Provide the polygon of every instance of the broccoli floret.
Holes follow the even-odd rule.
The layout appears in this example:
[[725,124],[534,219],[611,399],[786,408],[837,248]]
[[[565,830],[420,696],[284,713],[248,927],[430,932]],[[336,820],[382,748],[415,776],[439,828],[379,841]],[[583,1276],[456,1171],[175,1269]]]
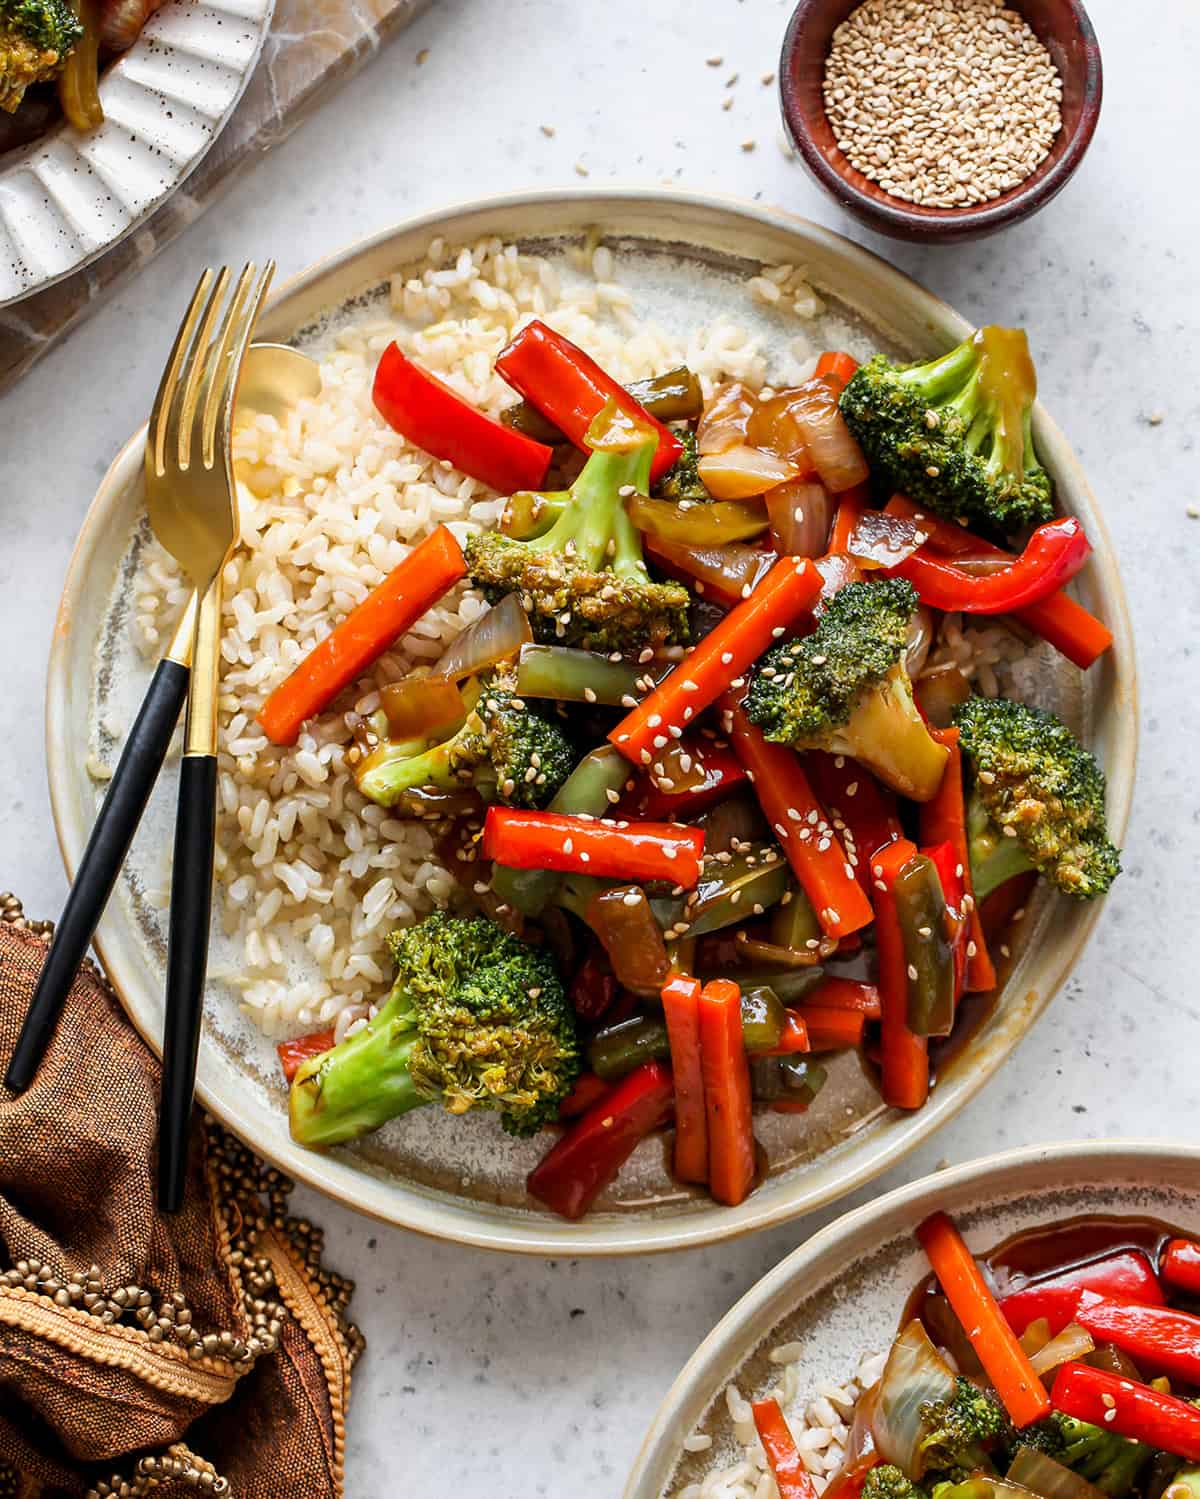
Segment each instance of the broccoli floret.
[[362,794],[384,806],[392,806],[404,793],[418,787],[434,787],[444,790],[475,789],[487,801],[497,800],[512,806],[541,807],[553,797],[574,766],[575,754],[561,727],[516,696],[516,677],[511,667],[503,667],[482,679],[473,705],[462,727],[448,740],[426,749],[384,740],[354,765],[355,782]]
[[1009,699],[973,697],[954,712],[962,749],[974,767],[975,781],[968,812],[972,877],[977,900],[1014,875],[1034,868],[1063,892],[1081,900],[1105,893],[1120,870],[1119,852],[1108,839],[1105,812],[1105,779],[1094,758],[1054,714]]
[[923,1470],[962,1476],[981,1470],[993,1469],[988,1447],[1003,1436],[1008,1426],[1006,1413],[996,1398],[978,1387],[965,1377],[958,1375],[953,1395],[947,1400],[926,1402],[919,1411],[927,1432],[919,1444]]
[[891,579],[850,584],[839,589],[828,602],[814,634],[773,647],[760,661],[746,700],[746,712],[769,740],[804,749],[820,748],[857,759],[894,790],[917,801],[928,801],[939,787],[948,753],[930,735],[916,707],[903,658],[909,625],[917,603],[916,591],[906,580]]
[[839,408],[877,477],[938,513],[1006,534],[1052,518],[1052,486],[1034,451],[1031,433],[1032,406],[1036,396],[1036,377],[1023,330],[983,327],[948,354],[929,362],[896,367],[880,354],[858,369],[842,391]]
[[926,1491],[907,1477],[899,1466],[883,1462],[870,1469],[865,1478],[861,1489],[861,1499],[926,1499]]
[[357,1137],[414,1108],[438,1100],[453,1115],[477,1108],[499,1111],[505,1129],[517,1135],[530,1135],[552,1119],[581,1069],[574,1014],[552,956],[482,918],[438,913],[388,938],[397,972],[389,999],[366,1027],[299,1068],[290,1091],[290,1124],[293,1137],[306,1146],[325,1146]]
[[0,0],[0,108],[10,113],[19,108],[27,87],[54,79],[83,33],[83,27],[68,0]]
[[706,502],[713,498],[700,476],[698,468],[699,455],[696,436],[692,431],[680,434],[683,451],[670,470],[662,477],[657,490],[660,497],[673,501]]
[[470,537],[465,551],[472,578],[492,603],[512,592],[519,592],[537,639],[606,650],[687,639],[688,590],[678,583],[653,583],[645,566],[640,536],[625,508],[625,494],[646,493],[656,439],[649,435],[636,448],[595,450],[572,485],[568,502],[552,527],[534,540],[520,541],[493,532]]

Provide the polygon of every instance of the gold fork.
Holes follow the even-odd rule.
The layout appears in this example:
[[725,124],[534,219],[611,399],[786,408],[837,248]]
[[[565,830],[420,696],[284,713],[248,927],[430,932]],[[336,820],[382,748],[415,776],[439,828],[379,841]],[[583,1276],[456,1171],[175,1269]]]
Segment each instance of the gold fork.
[[275,267],[270,261],[260,275],[253,264],[246,265],[226,305],[230,271],[204,272],[178,332],[150,415],[145,458],[146,501],[154,533],[186,574],[198,598],[191,654],[192,663],[175,835],[170,915],[159,1136],[159,1199],[164,1211],[178,1211],[184,1197],[188,1140],[209,941],[216,792],[217,709],[223,568],[239,533],[231,453],[232,417],[241,367]]

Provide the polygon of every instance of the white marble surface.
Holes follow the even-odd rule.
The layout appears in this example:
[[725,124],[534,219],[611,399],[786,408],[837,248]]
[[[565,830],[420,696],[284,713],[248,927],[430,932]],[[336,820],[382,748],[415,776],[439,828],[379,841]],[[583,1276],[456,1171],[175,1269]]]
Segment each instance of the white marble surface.
[[[442,0],[337,100],[254,173],[0,404],[0,617],[5,645],[6,796],[0,803],[0,886],[16,888],[32,914],[55,914],[65,891],[50,827],[41,751],[41,691],[55,603],[72,541],[95,483],[119,443],[144,417],[157,377],[166,327],[203,264],[274,253],[287,273],[349,239],[419,210],[496,190],[580,182],[574,163],[586,165],[592,183],[669,181],[776,202],[868,242],[975,318],[1026,324],[1038,358],[1044,397],[1076,445],[1107,508],[1141,642],[1142,763],[1126,867],[1087,956],[1047,1017],[965,1115],[887,1180],[897,1182],[953,1160],[1036,1140],[1120,1135],[1195,1138],[1200,1008],[1189,950],[1195,923],[1200,810],[1193,756],[1200,736],[1195,639],[1200,611],[1194,561],[1200,542],[1195,434],[1200,416],[1193,344],[1200,327],[1195,258],[1200,229],[1195,173],[1200,16],[1194,0],[1090,0],[1106,63],[1106,104],[1098,136],[1074,183],[1035,220],[981,244],[931,252],[872,239],[841,215],[779,150],[775,90],[759,81],[775,64],[788,6],[776,0],[610,0],[596,6],[550,0]],[[359,1280],[355,1309],[371,1344],[358,1376],[350,1429],[349,1494],[548,1495],[600,1499],[616,1494],[653,1408],[685,1358],[718,1316],[814,1223],[678,1258],[549,1264],[436,1245],[305,1197],[302,1206],[328,1228],[330,1262]]]

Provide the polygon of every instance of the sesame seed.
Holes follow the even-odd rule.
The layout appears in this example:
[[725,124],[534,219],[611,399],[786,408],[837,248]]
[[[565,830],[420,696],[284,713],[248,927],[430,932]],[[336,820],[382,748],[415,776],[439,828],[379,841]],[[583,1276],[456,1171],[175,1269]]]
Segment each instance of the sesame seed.
[[724,651],[720,657],[722,664],[728,665],[732,664],[734,657],[732,652]]
[[932,935],[932,928],[928,926],[922,926],[917,929],[920,935],[925,938],[930,938]]
[[652,757],[649,751],[642,749],[640,752],[640,758],[642,763],[646,765],[651,764]]
[[638,699],[629,694],[623,694],[620,699],[620,705],[631,709],[638,706]]
[[630,907],[635,907],[640,903],[641,897],[640,892],[634,891],[628,891],[622,898],[623,905]]
[[677,850],[675,846],[668,843],[663,843],[662,848],[663,856],[669,860],[674,860],[677,856]]
[[1006,959],[1011,956],[1011,948],[1006,944],[1000,944],[1000,950],[1001,956]]
[[968,958],[972,958],[976,956],[978,951],[977,944],[973,941],[969,941],[966,950]]
[[571,854],[574,848],[572,839],[569,837],[564,840],[562,847],[563,854]]
[[667,735],[656,735],[652,742],[655,749],[661,749],[665,747],[669,741]]
[[614,806],[620,802],[620,793],[608,787],[605,792],[607,801]]
[[788,819],[795,822],[800,822],[802,819],[802,815],[799,810],[793,807],[788,807],[787,812]]
[[909,964],[907,967],[907,975],[910,981],[917,981],[919,976],[918,971],[915,965]]
[[647,718],[647,725],[650,727],[658,727],[662,722],[662,714],[654,713]]
[[639,664],[645,664],[653,659],[654,653],[650,647],[645,647],[640,653],[638,657]]
[[585,686],[584,693],[585,700],[589,703],[595,703],[597,700],[597,695],[593,689]]
[[580,861],[584,863],[590,862],[590,854],[585,851],[580,851],[579,856]]
[[886,892],[888,887],[884,881],[880,879],[875,879],[874,884],[875,888],[880,891]]
[[729,899],[731,904],[736,904],[740,901],[742,893],[741,889],[735,889],[730,894]]
[[682,690],[686,692],[695,692],[699,690],[698,684],[689,679],[684,679],[681,683]]

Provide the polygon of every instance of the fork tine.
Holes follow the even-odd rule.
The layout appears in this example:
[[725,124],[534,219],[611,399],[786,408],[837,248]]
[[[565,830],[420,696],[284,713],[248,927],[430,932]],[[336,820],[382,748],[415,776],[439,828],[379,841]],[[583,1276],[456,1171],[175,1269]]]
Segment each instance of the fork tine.
[[231,376],[231,369],[228,357],[231,345],[242,324],[244,306],[256,268],[251,261],[242,270],[222,320],[220,329],[207,355],[194,418],[193,445],[198,441],[204,467],[211,468],[214,462],[214,441],[217,412],[222,402],[225,388]]
[[210,267],[204,271],[199,281],[188,309],[180,325],[157,391],[148,423],[147,452],[155,473],[161,476],[165,471],[165,442],[168,423],[167,418],[172,405],[181,366],[188,349],[206,297],[214,281],[214,273]]
[[230,279],[228,267],[223,267],[218,275],[191,352],[186,364],[186,372],[178,401],[173,404],[169,417],[168,440],[176,445],[179,470],[186,471],[191,460],[191,441],[201,382],[208,364],[208,357],[215,327]]
[[228,373],[221,399],[219,415],[214,411],[214,430],[212,436],[214,445],[218,435],[227,443],[231,427],[238,382],[243,361],[275,271],[275,261],[267,262],[242,317],[240,325],[235,336],[228,366]]

